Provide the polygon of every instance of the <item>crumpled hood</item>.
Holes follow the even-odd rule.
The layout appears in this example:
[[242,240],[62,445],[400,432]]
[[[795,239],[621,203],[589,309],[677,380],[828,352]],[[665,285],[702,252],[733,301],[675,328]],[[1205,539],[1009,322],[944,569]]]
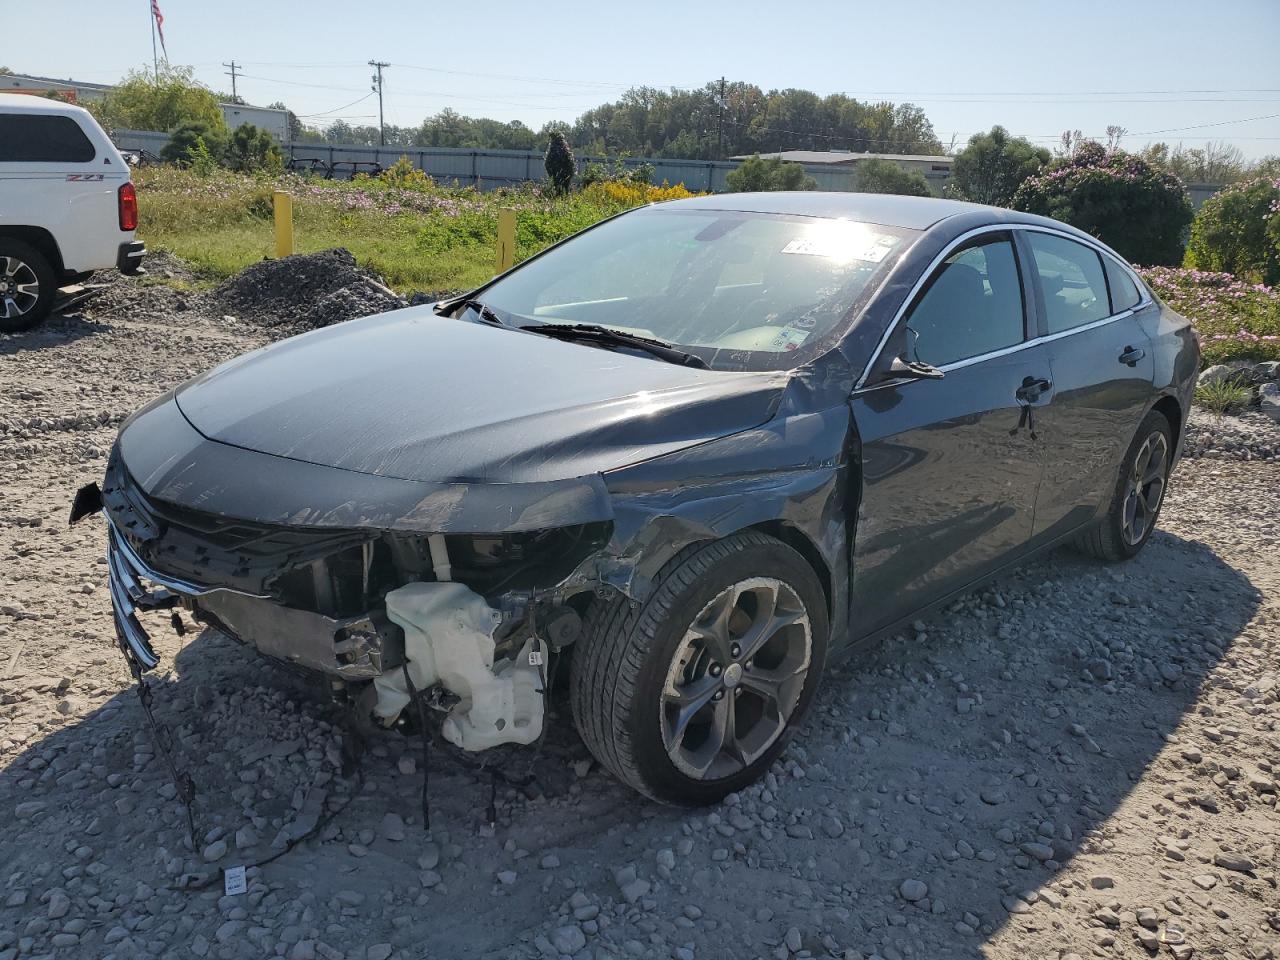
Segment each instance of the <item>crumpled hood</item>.
[[787,374],[718,372],[685,367],[532,334],[436,316],[428,306],[373,316],[291,338],[231,361],[179,388],[176,398],[183,415],[205,438],[255,451],[384,477],[433,482],[527,482],[557,480],[607,471],[760,425],[772,416],[787,379]]

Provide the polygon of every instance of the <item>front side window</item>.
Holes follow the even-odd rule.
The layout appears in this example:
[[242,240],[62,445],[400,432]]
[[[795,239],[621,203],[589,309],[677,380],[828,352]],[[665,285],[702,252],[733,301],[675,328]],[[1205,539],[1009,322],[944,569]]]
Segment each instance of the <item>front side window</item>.
[[82,163],[92,161],[95,156],[94,147],[75,120],[67,115],[13,114],[0,114],[0,162],[63,162]]
[[1106,317],[1111,314],[1105,277],[1099,253],[1086,246],[1060,236],[1028,230],[1027,235],[1043,291],[1047,330],[1048,334],[1059,333]]
[[937,270],[909,315],[907,322],[909,358],[939,366],[978,356],[1023,342],[1025,329],[1025,316],[1022,287],[1012,242],[1007,237],[999,236],[967,247],[951,255]]
[[832,345],[917,231],[836,219],[732,211],[658,208],[638,210],[604,223],[543,254],[481,292],[481,299],[511,325],[593,324],[664,341],[699,356],[715,369],[792,369]]

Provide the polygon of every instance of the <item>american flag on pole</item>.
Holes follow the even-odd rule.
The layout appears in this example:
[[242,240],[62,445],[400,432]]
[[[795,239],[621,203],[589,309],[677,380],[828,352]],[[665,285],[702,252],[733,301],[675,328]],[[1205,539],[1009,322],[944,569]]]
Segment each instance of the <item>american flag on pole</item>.
[[163,30],[164,17],[158,5],[158,0],[152,0],[151,7],[162,50],[163,50],[167,62],[167,49],[165,45]]

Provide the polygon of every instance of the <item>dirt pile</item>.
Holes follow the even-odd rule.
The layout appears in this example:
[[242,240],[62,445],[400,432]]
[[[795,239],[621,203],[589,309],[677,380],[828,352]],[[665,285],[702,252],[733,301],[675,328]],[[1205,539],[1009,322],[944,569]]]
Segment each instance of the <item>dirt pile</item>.
[[314,329],[372,314],[406,306],[407,302],[370,273],[357,266],[354,256],[346,249],[339,248],[311,254],[300,254],[276,260],[264,260],[248,267],[218,286],[211,294],[213,305],[225,312],[266,326]]

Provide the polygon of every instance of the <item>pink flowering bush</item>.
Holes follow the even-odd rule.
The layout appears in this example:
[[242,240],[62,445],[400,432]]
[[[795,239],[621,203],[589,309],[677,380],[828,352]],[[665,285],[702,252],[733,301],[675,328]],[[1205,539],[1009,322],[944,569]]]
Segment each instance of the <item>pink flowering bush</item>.
[[1260,283],[1250,283],[1229,273],[1165,267],[1149,267],[1139,271],[1153,291],[1175,310],[1189,319],[1201,333],[1205,363],[1210,364],[1233,359],[1280,359],[1280,290]]
[[1061,220],[1097,237],[1131,261],[1173,266],[1182,262],[1186,230],[1192,219],[1192,206],[1179,178],[1137,156],[1119,150],[1108,151],[1096,142],[1084,141],[1070,156],[1052,161],[1041,172],[1024,180],[1013,195],[1012,208]]
[[1259,283],[1280,284],[1280,177],[1263,177],[1230,185],[1204,203],[1193,222],[1185,261],[1186,266],[1203,270],[1226,271]]

